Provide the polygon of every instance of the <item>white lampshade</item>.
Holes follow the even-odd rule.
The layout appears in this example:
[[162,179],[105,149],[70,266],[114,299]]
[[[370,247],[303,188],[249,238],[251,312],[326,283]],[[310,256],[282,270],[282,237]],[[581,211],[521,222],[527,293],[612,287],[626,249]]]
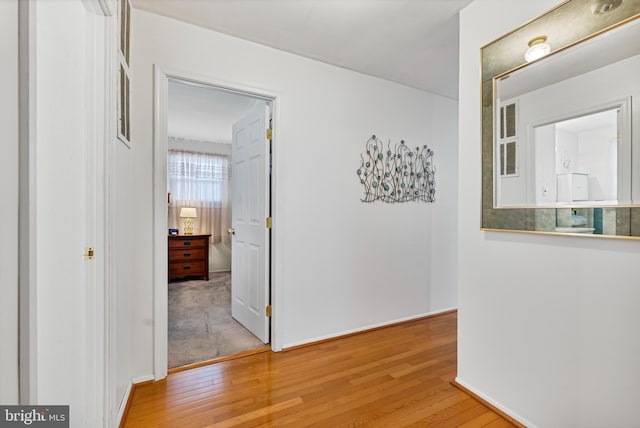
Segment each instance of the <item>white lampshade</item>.
[[182,208],[181,208],[179,216],[182,218],[197,218],[196,208],[190,207],[184,207]]

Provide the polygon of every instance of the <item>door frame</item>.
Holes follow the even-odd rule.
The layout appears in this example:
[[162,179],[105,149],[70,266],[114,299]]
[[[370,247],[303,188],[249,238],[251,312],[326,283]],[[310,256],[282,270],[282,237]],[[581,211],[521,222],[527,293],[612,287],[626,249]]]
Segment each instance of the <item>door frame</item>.
[[273,128],[272,151],[271,191],[273,226],[271,232],[271,258],[269,266],[270,271],[272,316],[271,321],[271,351],[282,351],[282,325],[278,321],[282,312],[282,300],[277,279],[281,277],[282,263],[276,266],[276,261],[281,260],[282,250],[277,243],[282,242],[282,221],[278,222],[280,207],[278,185],[281,168],[279,144],[281,144],[281,111],[282,95],[274,90],[252,87],[242,83],[222,80],[212,76],[205,76],[167,68],[154,64],[154,125],[153,148],[153,185],[154,189],[153,238],[154,340],[154,380],[166,378],[168,371],[168,298],[167,293],[168,275],[167,246],[166,242],[167,230],[167,167],[168,133],[167,127],[168,115],[168,88],[169,80],[174,79],[268,100],[272,102]]

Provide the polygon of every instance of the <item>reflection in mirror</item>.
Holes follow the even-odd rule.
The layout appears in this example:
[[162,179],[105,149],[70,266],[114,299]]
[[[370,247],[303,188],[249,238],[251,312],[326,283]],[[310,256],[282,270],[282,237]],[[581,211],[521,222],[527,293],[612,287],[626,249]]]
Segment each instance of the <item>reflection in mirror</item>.
[[[619,237],[640,239],[640,42],[640,0],[624,0],[605,8],[594,7],[594,0],[565,0],[544,14],[481,48],[482,74],[482,229],[489,231],[513,231]],[[526,63],[524,56],[532,41],[545,36],[551,50],[549,55]]]
[[580,44],[510,72],[495,77],[494,208],[532,207],[617,206],[639,203],[640,181],[632,182],[632,177],[640,176],[639,171],[632,175],[633,168],[640,169],[640,132],[632,133],[632,125],[638,126],[640,111],[640,20],[636,20]]
[[617,154],[618,116],[621,109],[618,108],[534,127],[533,139],[535,147],[535,193],[537,206],[558,203],[581,203],[592,201],[602,204],[614,203],[618,200],[617,185]]

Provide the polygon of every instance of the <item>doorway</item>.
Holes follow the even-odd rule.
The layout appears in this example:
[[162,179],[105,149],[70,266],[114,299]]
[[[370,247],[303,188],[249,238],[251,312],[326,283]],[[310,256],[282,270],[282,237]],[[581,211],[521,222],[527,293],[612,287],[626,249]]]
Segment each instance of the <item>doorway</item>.
[[[247,325],[237,314],[230,315],[229,305],[224,308],[227,314],[218,312],[205,304],[222,296],[234,302],[246,300],[234,287],[233,273],[242,271],[250,265],[245,258],[233,257],[234,249],[243,247],[233,234],[233,221],[225,223],[217,212],[216,216],[217,230],[206,229],[201,223],[206,215],[194,219],[194,234],[211,234],[208,265],[209,279],[188,277],[165,283],[164,288],[167,298],[165,319],[166,363],[162,361],[162,340],[156,348],[156,366],[156,379],[162,378],[162,368],[194,364],[250,349],[262,348],[271,341],[270,331],[271,319],[266,317],[268,335],[260,340],[247,331],[237,320]],[[166,79],[165,101],[157,103],[157,107],[164,104],[165,113],[159,107],[157,116],[166,118],[156,123],[156,130],[165,130],[157,133],[166,135],[164,148],[158,142],[164,138],[156,139],[156,178],[156,186],[170,191],[171,173],[166,167],[170,151],[184,151],[208,154],[229,160],[228,170],[236,169],[230,176],[230,188],[234,187],[242,168],[234,163],[232,153],[234,147],[232,125],[236,123],[258,104],[264,104],[263,123],[273,125],[274,101],[272,97],[182,77],[164,75]],[[155,214],[157,239],[160,243],[163,236],[165,243],[168,229],[178,229],[179,233],[183,233],[183,224],[165,192],[165,207]],[[270,142],[264,129],[267,166],[262,170],[249,174],[255,184],[256,177],[267,191],[265,208],[267,216],[271,216],[271,183]],[[272,247],[271,230],[267,229],[264,281],[266,288],[264,299],[264,309],[271,303],[271,277],[270,254]],[[200,307],[200,314],[180,319],[174,316],[187,311],[171,306],[176,302],[191,302],[194,308]],[[163,258],[161,245],[156,245],[156,272],[166,272],[169,262],[166,253]],[[233,196],[238,190],[234,188],[229,199],[231,212],[239,212],[238,202]],[[162,299],[159,292],[155,302],[159,321],[164,313]],[[181,358],[172,361],[172,344],[177,344]],[[244,334],[225,330],[225,325],[242,328]],[[162,221],[163,210],[165,226],[159,234]],[[215,340],[207,344],[206,335]],[[172,340],[171,334],[177,334],[177,341]],[[157,328],[155,338],[160,338]],[[160,91],[158,101],[163,97]]]

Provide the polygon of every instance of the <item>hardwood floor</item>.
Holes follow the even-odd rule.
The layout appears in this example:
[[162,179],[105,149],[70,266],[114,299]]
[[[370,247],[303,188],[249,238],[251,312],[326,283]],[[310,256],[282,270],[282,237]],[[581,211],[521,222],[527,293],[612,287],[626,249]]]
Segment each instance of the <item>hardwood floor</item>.
[[456,373],[456,312],[406,323],[279,353],[265,352],[169,375],[166,381],[140,386],[135,389],[124,426],[128,428],[171,427],[187,428],[196,427],[400,427],[413,426],[430,427],[509,427],[514,425],[464,392],[451,385]]

